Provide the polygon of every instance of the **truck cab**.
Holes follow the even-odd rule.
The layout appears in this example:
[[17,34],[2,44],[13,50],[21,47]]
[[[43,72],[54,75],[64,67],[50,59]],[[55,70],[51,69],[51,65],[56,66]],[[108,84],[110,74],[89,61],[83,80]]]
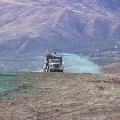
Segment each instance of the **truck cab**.
[[64,67],[63,66],[62,55],[52,54],[54,53],[47,55],[46,58],[46,71],[49,72],[63,72]]

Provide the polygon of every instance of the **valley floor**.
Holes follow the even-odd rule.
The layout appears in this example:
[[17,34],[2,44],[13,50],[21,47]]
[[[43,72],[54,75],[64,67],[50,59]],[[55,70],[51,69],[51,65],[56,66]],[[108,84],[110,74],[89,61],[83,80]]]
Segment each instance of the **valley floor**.
[[15,76],[16,78],[14,79],[24,79],[33,81],[30,83],[26,83],[19,85],[19,87],[26,88],[30,90],[29,92],[21,93],[22,94],[12,93],[11,96],[14,96],[14,99],[8,100],[1,100],[0,103],[0,119],[3,120],[120,120],[120,76],[118,75],[100,75],[82,74],[78,74],[58,73],[28,73],[30,74],[19,76]]

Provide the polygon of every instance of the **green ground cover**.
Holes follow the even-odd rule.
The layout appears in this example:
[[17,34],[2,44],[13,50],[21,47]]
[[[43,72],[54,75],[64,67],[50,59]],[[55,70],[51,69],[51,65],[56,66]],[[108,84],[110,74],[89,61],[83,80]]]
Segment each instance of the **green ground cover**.
[[27,85],[31,83],[31,80],[28,79],[23,77],[23,73],[4,73],[0,74],[0,100],[5,100],[16,99],[14,98],[15,94],[25,93],[30,91],[30,87]]

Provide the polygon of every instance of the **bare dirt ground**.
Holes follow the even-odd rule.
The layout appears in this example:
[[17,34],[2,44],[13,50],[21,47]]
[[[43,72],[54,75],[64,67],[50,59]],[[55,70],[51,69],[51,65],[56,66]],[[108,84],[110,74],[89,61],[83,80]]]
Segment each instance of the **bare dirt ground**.
[[99,75],[81,74],[77,74],[57,73],[33,73],[21,76],[16,76],[15,80],[16,79],[25,79],[32,80],[32,83],[28,83],[18,86],[21,87],[25,87],[31,89],[29,93],[15,94],[11,94],[17,99],[2,101],[0,101],[0,119],[3,120],[120,120],[120,76],[118,75]]

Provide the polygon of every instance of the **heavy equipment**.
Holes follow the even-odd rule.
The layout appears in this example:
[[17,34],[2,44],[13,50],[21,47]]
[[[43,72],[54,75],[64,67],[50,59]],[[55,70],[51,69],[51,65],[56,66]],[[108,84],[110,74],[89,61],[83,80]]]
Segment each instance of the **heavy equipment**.
[[64,68],[63,63],[62,54],[56,53],[57,52],[53,53],[48,53],[45,57],[45,69],[43,69],[47,72],[63,72]]

